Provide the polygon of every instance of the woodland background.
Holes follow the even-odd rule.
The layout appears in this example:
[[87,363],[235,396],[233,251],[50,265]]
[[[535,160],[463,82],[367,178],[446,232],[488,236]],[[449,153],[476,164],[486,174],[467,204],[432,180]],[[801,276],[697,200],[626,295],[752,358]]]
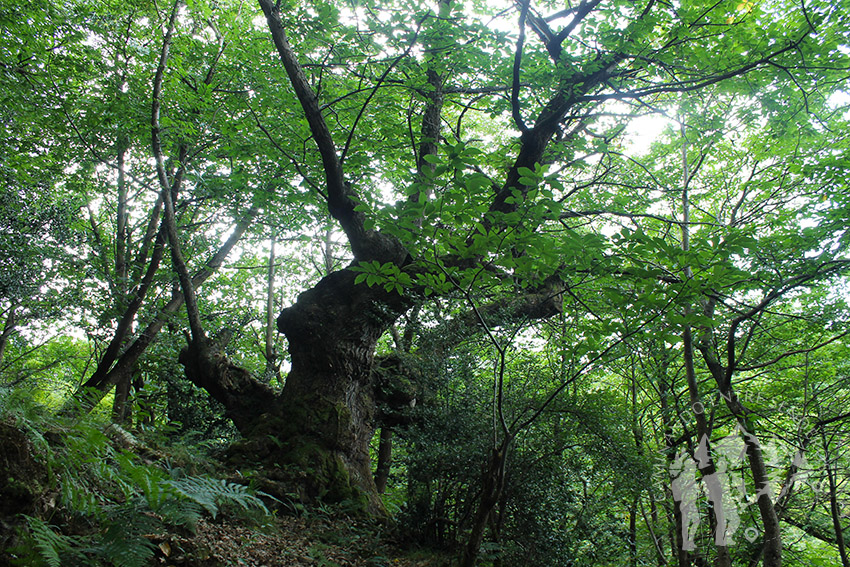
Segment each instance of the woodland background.
[[[850,566],[843,535],[848,519],[848,271],[850,8],[844,1],[655,0],[370,2],[192,0],[183,2],[4,0],[0,6],[0,379],[0,515],[5,561],[21,565],[177,565],[168,534],[188,534],[240,511],[248,533],[293,529],[289,516],[363,522],[363,531],[345,531],[345,542],[387,542],[429,550],[421,564],[596,566],[679,565]],[[715,539],[723,509],[700,497],[693,550],[686,544],[687,522],[671,491],[682,459],[695,459],[704,490],[739,495],[733,542]],[[366,546],[355,560],[310,547],[311,564],[394,565],[385,548]],[[184,542],[182,565],[228,565]],[[743,452],[730,470],[712,445],[738,439]]]

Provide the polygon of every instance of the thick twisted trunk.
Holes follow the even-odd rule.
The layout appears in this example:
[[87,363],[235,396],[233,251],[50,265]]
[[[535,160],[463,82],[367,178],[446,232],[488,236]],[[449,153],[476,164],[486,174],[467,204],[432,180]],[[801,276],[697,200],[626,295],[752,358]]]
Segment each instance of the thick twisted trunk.
[[[295,304],[284,310],[277,319],[277,327],[288,339],[292,367],[282,392],[278,397],[263,384],[235,368],[223,374],[206,368],[217,363],[197,358],[199,372],[191,378],[224,404],[245,439],[234,450],[233,458],[251,462],[261,468],[269,482],[263,490],[281,495],[296,492],[305,501],[347,502],[370,514],[383,514],[383,507],[371,473],[369,446],[375,427],[375,392],[372,369],[375,347],[379,338],[412,303],[409,299],[382,289],[354,283],[356,273],[346,269],[327,275],[311,289],[300,294]],[[190,347],[183,358],[194,352]]]
[[[347,269],[329,274],[313,288],[301,294],[294,305],[284,310],[277,319],[278,329],[288,338],[292,369],[287,377],[280,408],[280,415],[284,420],[281,452],[282,462],[302,466],[315,483],[307,488],[313,495],[332,500],[359,499],[370,510],[382,509],[370,468],[369,444],[374,431],[375,393],[372,377],[372,363],[377,340],[410,305],[410,300],[378,288],[354,283],[355,273]],[[257,431],[264,433],[262,425]]]

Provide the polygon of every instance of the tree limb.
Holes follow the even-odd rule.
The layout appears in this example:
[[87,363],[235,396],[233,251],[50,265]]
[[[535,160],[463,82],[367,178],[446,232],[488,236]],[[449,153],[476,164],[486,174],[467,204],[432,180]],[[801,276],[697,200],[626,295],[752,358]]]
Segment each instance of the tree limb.
[[265,15],[277,51],[303,110],[321,157],[326,178],[327,202],[329,212],[340,224],[348,239],[355,257],[359,259],[371,259],[373,254],[365,225],[364,214],[354,210],[357,202],[356,196],[349,183],[345,181],[343,169],[329,128],[321,113],[317,97],[310,85],[288,41],[280,15],[279,6],[272,4],[271,0],[258,0]]

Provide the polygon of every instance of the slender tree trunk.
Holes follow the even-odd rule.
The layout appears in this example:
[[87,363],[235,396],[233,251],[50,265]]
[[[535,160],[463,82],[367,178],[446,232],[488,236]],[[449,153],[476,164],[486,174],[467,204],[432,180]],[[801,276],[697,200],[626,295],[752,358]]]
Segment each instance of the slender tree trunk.
[[[161,144],[160,110],[163,79],[168,60],[179,7],[179,0],[175,0],[161,50],[159,64],[154,78],[151,108],[151,143],[163,204],[164,217],[163,223],[169,244],[173,267],[180,283],[191,335],[188,347],[181,352],[180,361],[184,366],[188,378],[225,404],[227,414],[238,428],[244,428],[250,421],[249,417],[273,401],[274,397],[268,388],[255,380],[243,369],[230,363],[221,353],[221,347],[208,338],[203,327],[197,302],[196,285],[186,265],[178,233],[174,200],[182,180],[182,168],[171,181],[165,167]],[[180,148],[179,163],[184,164],[189,150],[183,144]],[[207,76],[206,83],[211,82],[212,68]]]
[[[127,243],[128,235],[128,194],[125,175],[125,155],[129,142],[123,134],[119,139],[117,145],[117,188],[118,192],[117,201],[115,247],[114,284],[113,288],[114,300],[116,304],[124,303],[128,295]],[[113,421],[124,424],[128,416],[128,405],[130,397],[130,381],[128,379],[118,384],[113,402]],[[124,342],[128,328],[122,330],[118,345]]]
[[15,331],[17,326],[17,312],[18,304],[14,303],[8,309],[2,332],[0,335],[0,362],[1,364],[10,338]]
[[758,496],[757,503],[763,527],[763,563],[764,567],[782,567],[782,546],[779,519],[773,501],[773,496],[762,449],[752,425],[746,417],[747,411],[738,399],[731,386],[731,379],[718,362],[706,344],[701,344],[700,349],[707,364],[718,386],[721,396],[743,432],[748,462]]
[[129,235],[128,230],[129,215],[128,210],[128,192],[125,171],[125,160],[126,152],[129,146],[129,141],[125,135],[120,135],[117,145],[117,187],[118,193],[116,219],[115,264],[115,284],[117,292],[122,299],[127,296],[128,286],[128,275],[127,252]]
[[691,563],[691,556],[685,548],[685,541],[682,530],[683,522],[683,516],[679,507],[679,506],[674,503],[673,508],[674,517],[676,526],[676,530],[674,544],[675,548],[674,550],[677,561],[677,565],[680,567],[690,567]]
[[676,567],[690,567],[691,563],[688,552],[684,548],[684,540],[682,536],[682,515],[678,506],[674,504],[672,507],[673,517],[673,526],[674,532],[670,538],[670,544],[672,548],[672,552],[671,556],[674,558]]
[[639,497],[635,496],[632,501],[629,510],[629,563],[630,567],[637,567],[637,512]]
[[[763,543],[764,548],[763,563],[764,567],[782,567],[782,557],[781,531],[777,514],[773,505],[773,496],[770,489],[770,481],[760,444],[754,433],[750,432],[746,439],[747,453],[751,471],[757,491],[760,493],[757,502],[764,528]],[[739,423],[745,426],[745,421],[740,419]]]
[[[763,453],[755,431],[747,417],[747,409],[741,404],[732,388],[732,376],[735,368],[726,368],[722,366],[709,346],[707,335],[699,344],[699,349],[727,407],[736,420],[744,436],[748,462],[758,496],[757,503],[763,527],[763,567],[782,567],[782,552],[781,531],[765,462]],[[727,349],[735,349],[734,342],[727,344]],[[708,314],[711,309],[710,303],[706,308]]]
[[[635,374],[635,364],[633,360],[630,366],[630,381],[629,385],[631,406],[631,422],[633,438],[635,443],[636,454],[641,458],[644,452],[643,439],[643,433],[639,421],[637,399],[637,377]],[[634,496],[629,511],[629,555],[631,567],[637,567],[637,516],[641,493],[637,491]]]
[[99,360],[95,371],[83,387],[93,387],[103,379],[117,359],[129,334],[137,313],[142,305],[151,286],[164,254],[165,234],[161,231],[157,237],[154,251],[144,277],[137,287],[135,293],[119,319],[115,332],[106,350]]
[[118,424],[123,425],[129,423],[132,417],[129,400],[130,400],[131,376],[128,375],[118,382],[115,389],[112,413],[112,421]]
[[829,495],[830,510],[835,539],[842,562],[842,567],[850,567],[850,560],[843,535],[843,529],[841,525],[841,516],[840,507],[837,499],[838,495],[838,489],[836,479],[836,472],[831,462],[829,444],[825,433],[822,428],[821,435],[825,458],[825,470],[827,477],[830,490]]
[[[664,430],[667,470],[671,472],[675,459],[675,452],[676,448],[674,444],[672,422],[673,411],[669,402],[671,388],[667,381],[666,361],[660,374],[659,387],[659,394],[661,409],[662,423]],[[683,532],[683,516],[679,505],[672,497],[673,527],[674,534],[669,538],[677,567],[690,567],[691,563],[689,555],[685,548],[685,542]],[[672,495],[668,484],[668,496]]]
[[667,559],[662,546],[663,536],[657,532],[659,525],[659,520],[658,505],[650,493],[649,503],[650,507],[650,514],[648,518],[641,503],[641,509],[647,529],[652,540],[658,565],[661,567],[667,564]]
[[482,492],[478,508],[473,520],[471,532],[461,560],[461,567],[471,567],[475,565],[490,517],[501,498],[504,487],[508,451],[512,442],[512,437],[506,437],[499,447],[492,450],[490,456],[488,466],[482,482]]
[[387,485],[392,459],[392,442],[393,432],[391,427],[385,424],[381,428],[379,441],[377,465],[375,475],[375,482],[378,493],[384,494]]
[[[129,144],[126,139],[119,139],[118,146],[118,207],[117,205],[114,281],[113,288],[115,305],[124,305],[122,314],[118,319],[115,331],[93,374],[83,387],[90,387],[102,380],[116,361],[127,341],[136,316],[150,290],[164,254],[165,234],[160,222],[162,203],[160,195],[152,208],[145,235],[141,241],[139,255],[134,259],[132,276],[135,282],[135,289],[131,297],[129,292],[130,278],[130,265],[128,261],[129,236],[128,227],[128,191],[126,182],[125,155]],[[182,178],[182,166],[176,178]],[[149,262],[148,254],[152,249]],[[129,390],[129,384],[125,389]]]
[[280,378],[280,366],[278,362],[278,354],[275,345],[275,337],[276,333],[274,307],[275,309],[275,252],[276,234],[272,233],[270,242],[269,263],[267,273],[267,283],[266,306],[264,336],[264,356],[266,363],[263,377],[263,381],[267,383],[271,382],[275,378]]
[[[490,530],[491,540],[498,548],[501,548],[502,542],[502,535],[505,519],[507,500],[508,495],[506,490],[502,489],[499,501],[491,514]],[[501,567],[504,565],[503,556],[501,550],[493,560],[493,567]],[[507,477],[505,481],[505,487],[508,483]]]
[[[154,318],[136,338],[122,351],[116,350],[117,360],[108,368],[104,363],[105,355],[102,359],[98,369],[78,390],[62,411],[67,414],[79,411],[89,411],[117,384],[123,380],[131,380],[136,363],[171,317],[183,306],[184,298],[181,293],[174,293],[166,305],[161,308]],[[207,262],[204,267],[196,273],[192,279],[192,284],[196,289],[209,279],[222,264],[232,249],[237,244],[256,216],[258,210],[251,208],[236,225],[233,232],[217,251]]]
[[705,414],[705,408],[701,400],[696,379],[693,356],[693,345],[690,328],[686,327],[684,333],[684,339],[683,343],[686,374],[690,396],[691,408],[696,418],[698,441],[698,467],[710,499],[711,523],[717,554],[716,567],[731,567],[731,559],[727,543],[726,524],[727,512],[724,508],[723,497],[724,491],[728,488],[721,485],[712,452],[710,440],[711,432]]
[[[711,520],[717,552],[716,567],[731,567],[731,558],[726,540],[726,513],[723,502],[723,494],[726,488],[720,484],[710,445],[711,432],[705,416],[705,408],[700,396],[694,364],[694,345],[691,327],[686,324],[683,333],[683,355],[692,411],[695,415],[698,438],[698,446],[705,448],[699,463],[699,469],[706,486],[710,498]],[[690,221],[689,206],[689,188],[691,177],[688,156],[688,146],[684,121],[680,122],[682,181],[682,221],[681,228],[682,240],[681,247],[684,252],[688,252],[690,248],[689,225]],[[685,266],[685,276],[689,279],[693,277],[691,266]],[[686,317],[692,311],[688,305],[685,310]]]

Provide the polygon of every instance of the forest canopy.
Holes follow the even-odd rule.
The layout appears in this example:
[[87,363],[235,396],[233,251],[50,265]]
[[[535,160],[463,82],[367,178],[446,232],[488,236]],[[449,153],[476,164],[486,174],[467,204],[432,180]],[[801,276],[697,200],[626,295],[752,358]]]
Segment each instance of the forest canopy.
[[[451,550],[459,564],[622,565],[850,565],[843,534],[848,512],[848,289],[850,5],[818,0],[383,1],[89,0],[4,0],[0,8],[0,355],[0,417],[23,420],[22,399],[53,417],[19,428],[49,444],[70,431],[63,420],[210,450],[223,469],[245,475],[267,498],[264,504],[237,482],[149,476],[143,485],[216,514],[221,500],[246,508],[332,506],[395,524],[409,541]],[[51,527],[27,496],[15,522],[59,559],[61,525]],[[119,474],[143,475],[133,459],[152,457],[133,440]],[[106,518],[65,490],[64,511]],[[147,511],[163,519],[162,503],[145,490]],[[0,476],[22,475],[8,461]]]

